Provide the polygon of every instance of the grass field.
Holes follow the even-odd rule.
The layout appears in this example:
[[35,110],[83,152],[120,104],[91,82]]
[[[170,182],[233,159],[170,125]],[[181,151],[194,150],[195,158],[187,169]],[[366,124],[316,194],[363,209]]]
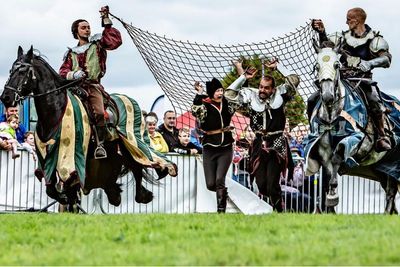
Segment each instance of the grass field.
[[370,215],[318,215],[276,214],[260,216],[247,216],[239,214],[211,214],[165,215],[161,214],[147,215],[82,215],[60,214],[0,214],[0,265],[400,265],[400,254],[396,249],[400,244],[400,218],[396,216]]

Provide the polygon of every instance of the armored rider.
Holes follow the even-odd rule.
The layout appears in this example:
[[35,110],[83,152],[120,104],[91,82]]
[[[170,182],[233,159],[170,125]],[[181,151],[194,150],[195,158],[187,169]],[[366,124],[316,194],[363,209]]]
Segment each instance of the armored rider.
[[[365,94],[368,103],[369,113],[377,130],[378,137],[375,144],[375,150],[378,152],[386,151],[391,149],[391,143],[389,137],[385,134],[384,123],[384,113],[385,109],[382,102],[379,91],[375,82],[372,82],[372,69],[379,67],[386,68],[390,66],[392,57],[390,53],[388,44],[384,38],[377,32],[373,30],[365,23],[367,16],[366,12],[361,8],[356,8],[348,9],[346,23],[350,29],[341,33],[336,33],[329,35],[326,34],[324,25],[322,21],[316,18],[312,22],[313,29],[319,33],[320,42],[331,41],[337,45],[341,42],[341,52],[342,54],[341,61],[343,65],[342,77],[347,78],[359,78],[360,86]],[[307,111],[310,118],[319,97],[319,91],[309,97]]]

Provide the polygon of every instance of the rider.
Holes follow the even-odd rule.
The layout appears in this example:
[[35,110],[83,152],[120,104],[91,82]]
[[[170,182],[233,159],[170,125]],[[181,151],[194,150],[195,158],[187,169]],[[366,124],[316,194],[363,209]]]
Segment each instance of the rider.
[[106,70],[106,64],[107,50],[113,50],[119,47],[122,43],[121,35],[119,31],[112,27],[112,23],[109,17],[109,10],[108,6],[103,6],[99,12],[100,12],[104,29],[102,34],[96,34],[90,37],[91,31],[89,23],[83,19],[79,19],[73,22],[71,28],[72,34],[78,41],[77,47],[69,48],[64,58],[64,61],[59,71],[61,76],[69,80],[74,79],[83,79],[82,86],[88,94],[88,100],[94,119],[97,146],[94,157],[97,159],[108,157],[103,146],[106,132],[104,112],[104,103],[103,94],[107,95],[103,87],[99,82],[104,75]]
[[[254,88],[242,87],[246,80],[254,76],[244,70],[240,62],[235,61],[236,68],[240,77],[227,88],[225,95],[228,101],[236,103],[238,105],[237,109],[244,115],[250,117],[250,127],[256,133],[256,137],[251,146],[250,153],[250,162],[260,193],[268,197],[274,209],[279,212],[283,212],[280,182],[280,175],[287,168],[289,151],[288,150],[287,140],[284,134],[285,122],[286,122],[285,107],[286,103],[291,100],[295,93],[300,81],[298,76],[294,74],[286,75],[284,84],[275,87],[275,79],[269,75],[262,76],[258,89]],[[273,60],[267,63],[267,68],[274,70],[277,66],[277,60]]]
[[[327,36],[323,22],[317,18],[312,21],[312,28],[319,33],[320,42],[328,41],[332,41],[337,45],[341,38],[342,41],[342,55],[341,60],[344,67],[348,69],[355,69],[358,71],[344,71],[341,75],[345,78],[368,78],[361,81],[360,86],[366,96],[369,108],[369,112],[377,130],[378,136],[374,149],[378,152],[386,151],[391,149],[391,143],[389,137],[385,134],[384,123],[384,108],[376,83],[370,81],[372,78],[372,69],[378,67],[388,68],[390,66],[392,57],[390,53],[388,44],[379,33],[374,31],[365,23],[367,15],[363,9],[357,7],[350,9],[347,13],[346,23],[348,24],[349,30],[341,33],[337,33]],[[307,111],[310,120],[311,115],[319,97],[319,91],[309,97]]]

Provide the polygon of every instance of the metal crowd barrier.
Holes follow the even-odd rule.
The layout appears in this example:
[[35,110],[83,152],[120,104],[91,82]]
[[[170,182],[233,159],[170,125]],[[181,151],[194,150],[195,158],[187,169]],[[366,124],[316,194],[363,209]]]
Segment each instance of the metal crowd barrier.
[[[127,213],[196,213],[197,202],[202,200],[197,198],[197,190],[206,190],[198,187],[198,179],[205,179],[201,164],[195,157],[175,154],[167,154],[168,158],[177,164],[179,169],[178,176],[174,178],[168,176],[161,180],[157,184],[145,183],[145,187],[154,193],[154,200],[147,204],[139,204],[134,201],[135,193],[134,179],[131,174],[121,178],[122,188],[122,204],[117,207],[108,204],[107,197],[102,189],[95,189],[88,195],[82,197],[82,207],[89,214],[98,213],[116,214]],[[13,160],[10,153],[6,151],[0,151],[0,212],[33,211],[41,210],[53,202],[45,193],[45,186],[34,177],[33,173],[38,163],[26,152],[21,150],[21,157]],[[340,198],[339,204],[336,208],[336,212],[346,214],[383,213],[385,202],[385,194],[378,182],[351,176],[339,177],[338,191]],[[321,182],[318,176],[305,179],[302,187],[295,190],[284,191],[283,197],[286,212],[305,212],[312,213],[317,207],[321,208]],[[46,211],[51,212],[58,212],[58,203],[49,207]],[[226,178],[235,178],[234,167]],[[254,182],[253,191],[257,195],[257,189]],[[243,178],[249,180],[249,175],[244,173]],[[239,182],[243,183],[243,179]]]

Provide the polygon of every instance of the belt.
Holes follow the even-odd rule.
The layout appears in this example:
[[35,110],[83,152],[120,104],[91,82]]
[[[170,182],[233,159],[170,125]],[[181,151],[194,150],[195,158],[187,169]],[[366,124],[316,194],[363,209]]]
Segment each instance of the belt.
[[204,131],[205,134],[207,135],[211,135],[220,134],[220,133],[232,131],[235,128],[232,126],[228,126],[220,129],[208,131]]
[[279,134],[282,134],[283,132],[283,130],[280,130],[272,132],[268,132],[265,130],[258,130],[260,131],[255,131],[255,135],[256,134],[264,136],[271,136]]

